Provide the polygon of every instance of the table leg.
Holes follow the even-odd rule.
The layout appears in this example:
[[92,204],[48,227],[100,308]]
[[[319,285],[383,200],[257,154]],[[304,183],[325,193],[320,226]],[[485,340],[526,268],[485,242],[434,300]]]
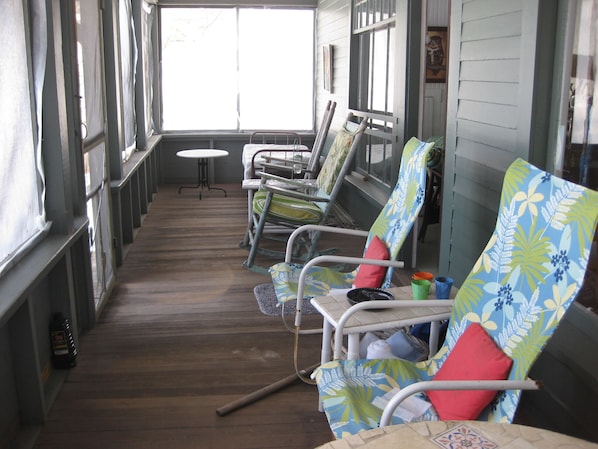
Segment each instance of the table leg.
[[[225,189],[216,187],[211,187],[209,183],[208,164],[207,160],[205,158],[204,160],[204,164],[202,164],[203,172],[200,176],[201,181],[204,186],[206,186],[208,191],[213,190],[220,190],[224,192],[224,196],[227,197],[227,193]],[[201,191],[200,193],[200,200],[201,198]],[[201,173],[201,168],[200,169],[200,173]]]
[[360,333],[352,333],[347,336],[348,340],[347,357],[348,360],[356,360],[360,358],[359,350],[360,342]]
[[323,323],[322,345],[321,352],[321,363],[323,364],[331,360],[332,352],[331,347],[332,329],[333,329],[332,325],[328,322],[326,318],[324,318]]
[[178,191],[180,195],[182,189],[187,188],[199,188],[199,198],[201,201],[202,195],[203,187],[206,187],[208,191],[213,190],[220,190],[224,192],[224,196],[227,197],[227,193],[225,189],[216,187],[211,187],[209,183],[208,170],[208,160],[205,158],[198,158],[198,181],[197,185],[193,186],[180,186]]
[[[178,190],[179,195],[181,193],[182,189],[189,188],[196,188],[201,189],[203,188],[202,179],[202,161],[204,161],[207,165],[207,161],[204,159],[198,159],[198,183],[194,186],[180,186]],[[200,189],[199,198],[200,200],[201,198],[201,191]]]
[[438,350],[439,334],[440,326],[440,321],[434,321],[430,323],[429,349],[429,358],[436,354]]

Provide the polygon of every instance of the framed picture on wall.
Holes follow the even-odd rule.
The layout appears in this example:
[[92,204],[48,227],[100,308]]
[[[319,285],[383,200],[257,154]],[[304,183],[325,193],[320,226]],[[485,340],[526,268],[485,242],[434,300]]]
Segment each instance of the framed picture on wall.
[[333,45],[323,45],[323,86],[326,91],[332,93],[333,65]]
[[426,83],[446,83],[446,76],[448,52],[448,38],[447,27],[429,27],[427,31],[426,40]]

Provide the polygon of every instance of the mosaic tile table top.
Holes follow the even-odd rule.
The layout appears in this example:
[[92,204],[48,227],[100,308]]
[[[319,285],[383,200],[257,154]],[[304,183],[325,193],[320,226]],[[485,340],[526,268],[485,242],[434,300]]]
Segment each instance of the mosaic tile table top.
[[508,449],[598,449],[598,444],[592,443],[565,435],[537,428],[512,424],[503,424],[473,421],[459,422],[455,421],[419,422],[393,426],[367,431],[325,444],[316,449],[352,449],[356,448],[375,449]]

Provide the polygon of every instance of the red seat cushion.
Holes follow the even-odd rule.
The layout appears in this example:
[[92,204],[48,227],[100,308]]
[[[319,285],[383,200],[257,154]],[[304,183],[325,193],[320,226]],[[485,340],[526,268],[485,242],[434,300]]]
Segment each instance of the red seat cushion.
[[[387,271],[387,267],[383,266],[370,265],[366,264],[361,264],[358,269],[357,275],[353,283],[354,288],[378,288],[381,286]],[[378,236],[374,236],[370,242],[363,258],[369,259],[388,260],[389,258],[389,252],[386,245]]]
[[[457,341],[451,352],[434,377],[434,380],[503,380],[507,378],[513,362],[496,344],[481,325],[477,323],[472,323]],[[475,420],[496,395],[498,391],[490,390],[436,390],[426,392],[441,420]]]

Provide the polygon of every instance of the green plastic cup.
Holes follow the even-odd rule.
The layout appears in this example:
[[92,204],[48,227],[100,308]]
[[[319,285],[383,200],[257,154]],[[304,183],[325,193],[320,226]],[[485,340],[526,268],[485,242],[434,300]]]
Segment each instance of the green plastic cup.
[[417,280],[412,280],[412,284],[413,298],[417,300],[424,300],[428,298],[431,284],[431,282],[427,280],[423,279],[415,279]]

